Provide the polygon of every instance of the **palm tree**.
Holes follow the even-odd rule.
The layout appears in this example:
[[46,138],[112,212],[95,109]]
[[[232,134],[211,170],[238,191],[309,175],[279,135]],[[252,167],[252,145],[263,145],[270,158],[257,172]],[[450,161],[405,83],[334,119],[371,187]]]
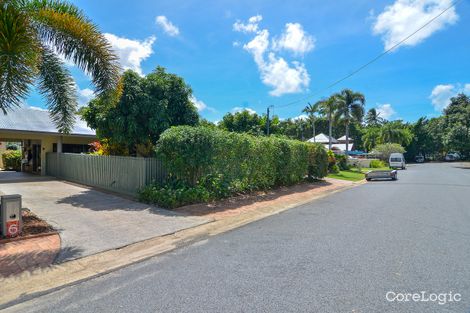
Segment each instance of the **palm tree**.
[[380,116],[380,112],[378,112],[374,107],[367,112],[365,119],[366,123],[371,126],[376,126],[381,125],[384,121],[385,120],[381,117]]
[[337,110],[335,114],[335,119],[337,120],[341,119],[344,121],[346,128],[346,155],[349,150],[349,126],[352,121],[362,122],[362,120],[364,113],[365,98],[363,94],[353,91],[349,89],[344,89],[339,93],[335,95],[337,107]]
[[319,111],[318,108],[318,103],[312,104],[308,103],[308,104],[302,111],[302,112],[307,113],[312,124],[312,134],[315,142],[316,131],[315,130],[315,121],[316,117],[315,114]]
[[74,81],[70,73],[65,66],[62,58],[72,62],[79,68],[91,76],[97,96],[114,89],[118,83],[120,70],[117,61],[117,57],[112,53],[110,45],[94,24],[74,5],[61,0],[0,0],[0,109],[5,115],[10,110],[21,105],[28,93],[30,86],[36,82],[39,92],[47,99],[49,112],[60,133],[69,133],[73,127],[77,105],[77,98]]
[[325,116],[327,116],[328,120],[328,128],[329,142],[329,150],[331,150],[332,146],[332,133],[333,115],[335,111],[337,99],[333,96],[330,96],[329,98],[322,100],[318,101],[315,105],[317,105],[319,110],[319,113]]

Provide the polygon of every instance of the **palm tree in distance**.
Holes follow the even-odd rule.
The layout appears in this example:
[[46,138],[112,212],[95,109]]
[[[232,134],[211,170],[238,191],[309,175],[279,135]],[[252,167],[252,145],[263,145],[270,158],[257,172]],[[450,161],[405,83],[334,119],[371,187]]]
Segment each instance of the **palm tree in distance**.
[[37,87],[40,93],[46,98],[49,111],[52,119],[61,133],[69,133],[72,129],[74,123],[77,106],[77,99],[75,83],[62,58],[72,62],[79,68],[91,76],[97,95],[101,95],[112,90],[118,85],[120,68],[108,42],[95,25],[76,6],[65,1],[57,0],[0,0],[0,109],[4,114],[20,105],[27,95],[30,87],[37,82]]
[[333,95],[328,98],[323,100],[318,101],[316,104],[318,108],[319,113],[325,116],[327,116],[328,122],[328,126],[329,146],[329,150],[331,150],[332,146],[332,133],[333,115],[335,111],[336,105],[336,99]]
[[312,134],[315,142],[316,131],[315,128],[315,122],[316,118],[315,114],[319,111],[318,104],[319,103],[312,104],[308,103],[308,104],[302,111],[302,112],[307,114],[312,124]]
[[371,108],[367,113],[365,118],[365,122],[370,126],[378,126],[382,124],[383,124],[384,120],[380,115],[380,111],[379,113],[375,108]]
[[338,120],[342,119],[344,121],[346,128],[346,155],[349,151],[349,127],[351,122],[356,121],[361,123],[364,115],[365,98],[363,94],[353,91],[349,89],[344,89],[339,93],[333,96],[336,98],[337,110],[335,114],[335,119]]

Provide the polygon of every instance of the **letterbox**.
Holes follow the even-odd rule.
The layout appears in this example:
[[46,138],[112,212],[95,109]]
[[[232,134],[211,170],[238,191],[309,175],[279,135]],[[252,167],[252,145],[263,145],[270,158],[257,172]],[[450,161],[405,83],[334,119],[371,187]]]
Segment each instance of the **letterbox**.
[[22,204],[21,195],[3,195],[0,200],[1,232],[3,236],[8,238],[17,236],[21,233],[22,229],[22,221],[21,210]]

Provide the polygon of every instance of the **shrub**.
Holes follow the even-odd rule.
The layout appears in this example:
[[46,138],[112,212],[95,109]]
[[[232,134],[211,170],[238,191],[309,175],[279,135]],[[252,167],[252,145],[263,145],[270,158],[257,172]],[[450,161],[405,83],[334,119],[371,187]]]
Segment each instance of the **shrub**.
[[334,153],[330,150],[327,152],[328,160],[328,172],[331,173],[337,173],[339,172],[339,168],[336,163],[336,158]]
[[309,159],[308,174],[309,178],[322,178],[328,175],[328,155],[324,147],[321,144],[315,143],[309,145]]
[[[164,132],[157,143],[156,152],[162,159],[169,174],[178,184],[169,185],[161,187],[155,186],[146,188],[140,193],[144,201],[157,203],[163,206],[172,207],[195,202],[195,198],[199,197],[198,202],[227,197],[233,194],[259,189],[266,189],[282,185],[290,185],[300,182],[308,176],[314,178],[321,178],[327,175],[327,158],[326,151],[321,145],[274,137],[256,137],[247,134],[233,133],[218,129],[202,127],[179,126],[170,128]],[[176,190],[182,191],[176,195]]]
[[8,150],[2,154],[2,160],[4,168],[7,169],[19,171],[21,168],[21,152],[17,150]]
[[379,168],[386,167],[386,165],[383,161],[379,160],[371,160],[370,164],[370,168]]
[[138,196],[139,200],[144,202],[157,204],[165,208],[175,208],[183,205],[187,205],[207,201],[211,199],[210,193],[202,186],[197,186],[193,187],[182,184],[168,183],[167,185],[161,186],[154,184],[146,186],[139,191]]
[[336,154],[335,155],[336,162],[340,170],[349,170],[350,168],[350,167],[347,163],[347,157],[346,155]]

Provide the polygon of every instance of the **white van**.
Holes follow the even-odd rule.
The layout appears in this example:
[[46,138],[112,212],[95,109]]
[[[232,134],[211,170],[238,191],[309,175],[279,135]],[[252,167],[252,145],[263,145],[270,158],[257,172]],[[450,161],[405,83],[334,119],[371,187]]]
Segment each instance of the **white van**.
[[391,168],[397,168],[406,169],[406,166],[405,159],[402,153],[392,153],[390,156],[389,160],[389,164]]

